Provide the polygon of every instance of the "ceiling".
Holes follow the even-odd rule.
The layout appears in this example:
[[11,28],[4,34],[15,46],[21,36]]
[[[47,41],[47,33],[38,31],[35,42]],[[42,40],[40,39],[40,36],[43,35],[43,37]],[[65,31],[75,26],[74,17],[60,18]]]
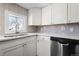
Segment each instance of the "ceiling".
[[16,3],[19,5],[27,9],[29,9],[35,7],[40,7],[41,8],[46,6],[50,4],[51,3]]

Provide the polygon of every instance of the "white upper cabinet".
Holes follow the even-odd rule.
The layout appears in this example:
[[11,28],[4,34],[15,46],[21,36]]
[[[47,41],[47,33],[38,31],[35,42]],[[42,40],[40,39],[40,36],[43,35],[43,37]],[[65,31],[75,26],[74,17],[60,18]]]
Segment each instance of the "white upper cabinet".
[[52,5],[48,5],[48,6],[42,8],[42,25],[51,25],[51,18],[52,14],[51,16],[52,12],[51,14],[52,10]]
[[79,3],[72,3],[68,4],[68,22],[71,23],[79,22]]
[[31,8],[33,9],[29,9],[28,14],[28,25],[41,25],[42,12],[42,9],[40,8]]
[[52,5],[52,24],[62,24],[67,23],[67,4],[65,3],[55,3],[53,4]]
[[42,25],[47,25],[60,24],[74,23],[75,23],[79,22],[79,3],[68,3],[70,4],[64,3],[55,3],[51,4],[45,7],[41,8],[35,8],[29,9],[28,15],[29,13],[28,18],[28,24],[31,25],[37,25],[35,26]]

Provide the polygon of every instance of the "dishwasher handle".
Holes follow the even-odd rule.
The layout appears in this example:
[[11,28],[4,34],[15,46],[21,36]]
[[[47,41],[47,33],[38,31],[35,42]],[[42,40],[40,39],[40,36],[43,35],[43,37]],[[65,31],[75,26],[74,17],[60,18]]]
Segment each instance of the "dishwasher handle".
[[70,44],[67,43],[66,44],[62,44],[60,45],[68,46]]
[[69,54],[68,50],[69,50],[68,46],[69,48],[69,44],[67,43],[59,43],[59,56],[68,56]]

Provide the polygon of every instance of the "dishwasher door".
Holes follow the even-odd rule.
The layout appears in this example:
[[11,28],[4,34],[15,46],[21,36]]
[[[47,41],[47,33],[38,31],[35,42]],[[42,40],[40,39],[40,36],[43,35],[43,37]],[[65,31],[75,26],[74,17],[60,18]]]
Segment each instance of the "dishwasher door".
[[69,44],[65,43],[67,44],[59,43],[58,44],[58,48],[59,46],[58,51],[58,55],[61,56],[69,56],[70,55],[69,48]]
[[56,41],[52,41],[51,44],[51,56],[58,56],[58,42]]
[[52,39],[51,46],[51,56],[68,56],[69,54],[69,44],[63,44],[58,41],[53,41]]

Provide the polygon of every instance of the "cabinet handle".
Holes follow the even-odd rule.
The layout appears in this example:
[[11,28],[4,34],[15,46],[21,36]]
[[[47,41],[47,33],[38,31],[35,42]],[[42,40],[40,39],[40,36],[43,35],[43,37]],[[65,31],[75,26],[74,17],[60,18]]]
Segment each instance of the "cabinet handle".
[[60,45],[68,46],[70,44],[62,44]]
[[27,45],[28,44],[23,44],[23,46]]

